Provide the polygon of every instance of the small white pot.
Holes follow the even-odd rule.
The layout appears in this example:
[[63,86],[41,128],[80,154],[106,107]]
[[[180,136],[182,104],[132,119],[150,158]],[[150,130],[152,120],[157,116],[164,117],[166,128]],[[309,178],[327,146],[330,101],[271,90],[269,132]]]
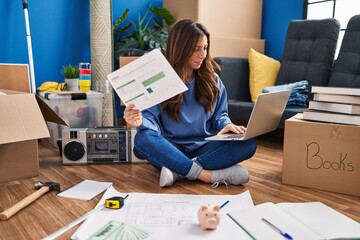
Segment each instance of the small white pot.
[[79,80],[78,78],[74,79],[67,79],[66,77],[65,82],[67,86],[66,90],[69,91],[79,91]]

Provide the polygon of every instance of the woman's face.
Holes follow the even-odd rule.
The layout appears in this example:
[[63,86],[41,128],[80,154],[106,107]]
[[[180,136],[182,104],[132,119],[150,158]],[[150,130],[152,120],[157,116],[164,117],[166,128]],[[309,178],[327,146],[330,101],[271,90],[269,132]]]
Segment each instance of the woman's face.
[[199,69],[203,61],[206,57],[207,56],[208,42],[207,38],[205,35],[200,37],[199,38],[194,51],[192,55],[190,57],[187,62],[190,69],[193,70]]

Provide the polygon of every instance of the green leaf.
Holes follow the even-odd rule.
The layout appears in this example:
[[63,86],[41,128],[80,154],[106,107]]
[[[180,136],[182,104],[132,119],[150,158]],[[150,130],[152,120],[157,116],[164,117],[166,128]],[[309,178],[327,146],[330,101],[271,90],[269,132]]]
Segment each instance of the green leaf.
[[175,21],[175,19],[169,11],[165,8],[160,7],[156,7],[152,8],[151,6],[148,6],[148,10],[149,9],[157,16],[161,18],[165,21],[168,26],[171,26]]
[[118,17],[113,25],[113,30],[114,30],[127,18],[129,13],[129,9],[127,9]]
[[118,28],[114,30],[114,36],[120,35],[122,33],[126,31],[131,27],[131,23],[130,23],[126,25]]
[[74,78],[78,78],[79,76],[78,67],[74,66],[70,64],[66,66],[62,66],[61,72],[64,77],[65,78],[69,79]]
[[114,44],[114,56],[117,60],[120,56],[125,56],[129,55],[127,53],[134,49],[139,49],[139,43],[136,39],[132,38],[125,38],[118,41]]
[[[158,48],[165,49],[168,32],[162,23],[163,21],[169,26],[175,22],[175,18],[170,13],[167,9],[160,7],[156,7],[152,8],[150,3],[146,12],[142,17],[139,13],[136,23],[130,20],[124,25],[129,13],[129,9],[126,9],[116,20],[113,25],[114,43],[114,56],[116,60],[118,57],[127,55],[127,53],[137,49],[138,50],[148,51],[154,48]],[[153,21],[154,25],[150,27],[150,22]]]
[[163,28],[162,29],[156,28],[149,28],[144,35],[144,41],[147,48],[151,49],[158,48],[165,49],[166,45],[166,41],[168,36],[168,32],[167,29]]

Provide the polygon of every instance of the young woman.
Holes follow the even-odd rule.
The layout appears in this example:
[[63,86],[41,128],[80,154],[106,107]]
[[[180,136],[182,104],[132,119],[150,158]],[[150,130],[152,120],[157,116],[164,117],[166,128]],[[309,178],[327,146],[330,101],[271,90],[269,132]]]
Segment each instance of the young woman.
[[125,108],[124,117],[127,123],[137,127],[137,133],[134,140],[136,153],[148,161],[157,168],[161,168],[160,181],[160,187],[170,186],[178,179],[198,180],[208,183],[213,183],[214,188],[220,183],[238,185],[245,183],[249,180],[248,171],[238,163],[252,157],[256,150],[256,143],[254,139],[243,141],[207,141],[203,139],[209,136],[230,132],[243,133],[247,128],[232,124],[227,111],[227,97],[226,90],[220,78],[215,72],[214,67],[219,67],[209,54],[210,46],[210,34],[204,26],[191,20],[181,20],[174,25],[169,33],[165,54],[166,58],[186,85],[189,90],[164,102],[141,112],[133,105],[129,105]]

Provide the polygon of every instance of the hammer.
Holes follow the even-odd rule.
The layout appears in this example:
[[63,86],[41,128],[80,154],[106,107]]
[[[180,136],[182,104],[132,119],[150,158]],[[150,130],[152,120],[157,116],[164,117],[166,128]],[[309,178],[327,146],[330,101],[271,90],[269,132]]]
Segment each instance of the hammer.
[[35,189],[39,189],[38,190],[20,201],[0,214],[0,220],[6,220],[8,219],[19,211],[27,206],[31,203],[33,202],[41,196],[49,191],[55,191],[60,192],[60,183],[50,182],[43,183],[39,181],[36,181],[34,185]]

